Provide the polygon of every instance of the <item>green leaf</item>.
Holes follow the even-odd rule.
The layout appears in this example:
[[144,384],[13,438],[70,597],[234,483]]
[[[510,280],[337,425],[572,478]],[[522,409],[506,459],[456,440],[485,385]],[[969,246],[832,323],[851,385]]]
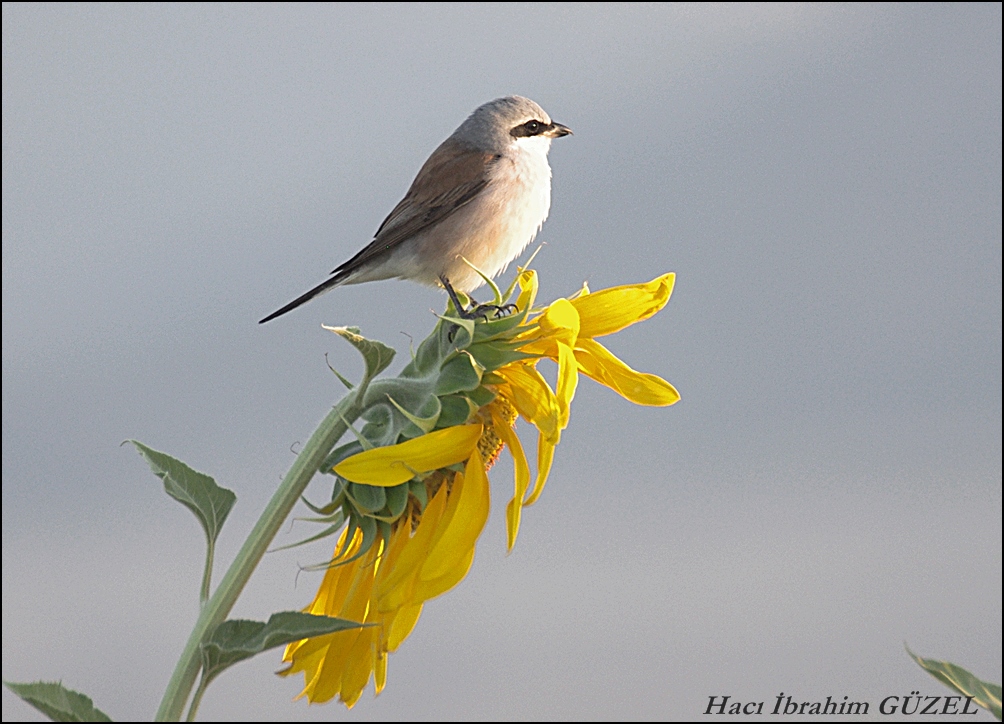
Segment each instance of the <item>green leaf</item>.
[[208,683],[228,667],[262,652],[300,640],[354,628],[358,628],[368,625],[333,617],[319,616],[300,612],[288,611],[273,614],[267,622],[244,620],[227,620],[218,625],[201,645],[204,680]]
[[326,329],[335,333],[344,338],[360,352],[365,360],[367,381],[383,371],[392,362],[396,350],[378,341],[369,339],[362,336],[358,327],[333,327],[321,325]]
[[236,501],[236,495],[230,490],[219,486],[212,477],[196,471],[170,455],[154,450],[136,440],[129,440],[149,464],[154,474],[162,479],[166,493],[180,502],[195,514],[206,535],[207,552],[200,595],[200,600],[204,601],[208,599],[215,543],[223,524]]
[[109,716],[95,707],[91,699],[84,694],[65,688],[61,683],[53,682],[13,683],[4,681],[5,687],[52,720],[58,722],[109,722],[113,721]]
[[1000,721],[1002,717],[1002,685],[989,683],[979,679],[965,669],[949,662],[919,657],[906,647],[907,652],[924,670],[947,686],[966,697],[971,697],[975,703],[986,709]]

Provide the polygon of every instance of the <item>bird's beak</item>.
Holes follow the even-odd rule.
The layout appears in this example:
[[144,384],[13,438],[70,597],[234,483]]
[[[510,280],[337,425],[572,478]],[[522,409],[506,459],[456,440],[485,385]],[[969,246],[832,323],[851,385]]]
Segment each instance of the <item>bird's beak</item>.
[[542,135],[544,135],[550,138],[556,138],[571,135],[573,133],[571,129],[564,125],[556,122],[552,122],[549,129]]

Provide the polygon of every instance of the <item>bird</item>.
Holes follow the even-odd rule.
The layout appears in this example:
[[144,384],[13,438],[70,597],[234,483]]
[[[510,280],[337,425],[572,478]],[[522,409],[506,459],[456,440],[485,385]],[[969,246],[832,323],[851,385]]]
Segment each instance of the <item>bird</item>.
[[536,102],[521,96],[505,96],[481,105],[428,157],[405,195],[384,220],[367,246],[332,271],[329,278],[258,322],[266,323],[341,285],[396,278],[444,288],[463,315],[456,291],[469,293],[485,283],[475,267],[490,278],[497,276],[532,242],[549,213],[551,192],[551,171],[547,157],[553,139],[573,134],[570,128],[553,120]]

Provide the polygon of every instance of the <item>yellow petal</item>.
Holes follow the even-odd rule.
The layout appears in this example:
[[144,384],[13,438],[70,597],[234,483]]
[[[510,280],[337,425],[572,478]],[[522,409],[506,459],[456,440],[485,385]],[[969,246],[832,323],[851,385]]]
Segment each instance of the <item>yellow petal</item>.
[[413,630],[417,622],[424,604],[415,604],[402,607],[396,612],[386,634],[386,647],[388,652],[394,652]]
[[[456,568],[474,547],[487,521],[490,504],[489,485],[480,453],[476,449],[468,461],[464,474],[457,474],[450,494],[448,506],[439,524],[437,533],[432,542],[428,556],[420,568],[419,581],[429,581],[443,577]],[[430,597],[416,590],[416,597],[424,601]]]
[[557,399],[544,377],[530,364],[518,362],[501,367],[497,372],[508,381],[511,395],[506,395],[519,413],[529,422],[534,425],[555,444],[560,433],[559,422],[559,409]]
[[558,374],[556,394],[559,414],[559,428],[564,429],[568,424],[570,416],[570,406],[576,390],[578,379],[578,365],[572,348],[565,344],[559,342],[558,349]]
[[519,438],[513,429],[507,425],[496,422],[495,428],[503,442],[507,445],[514,460],[514,498],[507,503],[506,513],[507,535],[507,549],[511,551],[515,543],[519,528],[521,516],[522,502],[530,482],[530,472],[527,459]]
[[527,506],[534,504],[542,492],[548,478],[553,461],[555,447],[547,442],[542,435],[538,439],[537,472],[537,479],[528,497],[522,505]]
[[388,656],[386,651],[379,651],[377,655],[374,671],[374,675],[375,695],[379,695],[384,688],[386,684]]
[[358,629],[356,640],[348,654],[346,666],[342,674],[340,696],[345,705],[350,709],[358,701],[375,667],[375,642],[377,631],[376,627]]
[[412,479],[415,475],[445,467],[468,459],[472,450],[476,448],[483,428],[480,424],[456,426],[432,432],[398,444],[370,449],[351,456],[335,466],[334,471],[340,476],[353,482],[377,486],[394,486]]
[[538,283],[538,279],[535,270],[523,270],[518,277],[518,282],[521,290],[516,302],[517,308],[521,311],[532,308],[537,293]]
[[579,336],[591,338],[611,334],[637,322],[647,319],[662,309],[669,300],[675,281],[675,273],[667,273],[647,283],[620,286],[602,290],[581,296],[571,301],[580,318]]
[[375,594],[377,609],[381,612],[388,612],[405,605],[420,602],[412,599],[412,590],[419,571],[426,558],[447,504],[447,484],[444,483],[423,510],[421,520],[414,534],[408,539],[393,566],[382,566],[378,573]]
[[659,406],[672,405],[680,399],[680,395],[673,386],[656,375],[638,372],[630,368],[599,343],[587,338],[580,338],[575,354],[581,370],[584,374],[609,387],[630,401],[640,405]]
[[541,331],[549,337],[573,347],[577,337],[580,333],[580,318],[574,304],[566,299],[559,299],[554,302],[538,317],[534,320],[539,326]]
[[475,550],[472,546],[460,560],[456,562],[455,566],[440,577],[427,581],[419,580],[415,586],[415,596],[427,600],[450,590],[466,577],[474,558]]

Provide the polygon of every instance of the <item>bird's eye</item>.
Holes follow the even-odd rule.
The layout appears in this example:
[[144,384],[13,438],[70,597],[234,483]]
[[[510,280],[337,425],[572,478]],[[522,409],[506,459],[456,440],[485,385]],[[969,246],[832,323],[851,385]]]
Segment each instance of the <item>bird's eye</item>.
[[514,137],[518,138],[523,137],[532,137],[542,133],[549,127],[539,120],[533,119],[517,126],[511,129],[510,134]]

